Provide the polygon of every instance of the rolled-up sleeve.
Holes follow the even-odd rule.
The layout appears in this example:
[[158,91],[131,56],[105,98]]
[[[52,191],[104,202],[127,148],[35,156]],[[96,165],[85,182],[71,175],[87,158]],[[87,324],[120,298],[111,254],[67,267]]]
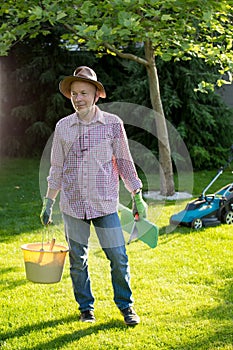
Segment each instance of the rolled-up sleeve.
[[129,192],[131,192],[137,189],[142,187],[142,183],[138,176],[129,148],[128,142],[125,130],[122,122],[116,124],[113,146],[113,151],[115,159],[116,164],[118,169],[118,172],[123,181],[125,186]]
[[48,185],[50,189],[59,190],[61,189],[63,172],[64,157],[64,151],[62,141],[62,139],[60,135],[60,129],[57,125],[54,133],[53,140],[51,154],[51,165],[49,173],[49,176],[47,177]]

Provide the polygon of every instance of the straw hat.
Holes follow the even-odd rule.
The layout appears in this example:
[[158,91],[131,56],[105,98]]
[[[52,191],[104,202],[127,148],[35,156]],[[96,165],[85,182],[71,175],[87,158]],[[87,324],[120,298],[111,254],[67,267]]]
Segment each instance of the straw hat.
[[98,81],[97,80],[97,76],[95,72],[90,68],[86,66],[80,66],[74,71],[73,76],[68,76],[66,77],[60,82],[59,87],[61,93],[66,97],[70,99],[71,95],[70,91],[71,83],[75,81],[82,81],[91,83],[95,85],[96,86],[100,93],[100,97],[104,98],[106,97],[106,93],[103,84]]

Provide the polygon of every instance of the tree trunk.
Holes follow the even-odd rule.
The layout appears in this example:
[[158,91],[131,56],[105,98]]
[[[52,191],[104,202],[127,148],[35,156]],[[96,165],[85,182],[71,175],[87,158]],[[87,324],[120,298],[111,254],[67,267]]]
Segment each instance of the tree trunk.
[[160,173],[160,191],[162,195],[167,196],[172,196],[175,192],[172,166],[171,155],[167,127],[160,95],[159,81],[158,77],[153,48],[150,41],[145,43],[145,57],[148,63],[146,67],[149,81],[149,85],[150,97],[153,109],[158,117],[156,118],[156,122],[158,142],[159,153]]

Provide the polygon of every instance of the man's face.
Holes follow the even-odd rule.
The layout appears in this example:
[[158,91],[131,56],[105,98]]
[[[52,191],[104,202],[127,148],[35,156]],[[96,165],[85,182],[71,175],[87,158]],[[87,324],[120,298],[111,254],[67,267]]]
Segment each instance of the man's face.
[[93,84],[87,82],[77,81],[76,81],[71,84],[71,100],[73,107],[77,112],[82,114],[84,111],[84,113],[92,108],[92,107],[97,101],[99,96],[99,92]]

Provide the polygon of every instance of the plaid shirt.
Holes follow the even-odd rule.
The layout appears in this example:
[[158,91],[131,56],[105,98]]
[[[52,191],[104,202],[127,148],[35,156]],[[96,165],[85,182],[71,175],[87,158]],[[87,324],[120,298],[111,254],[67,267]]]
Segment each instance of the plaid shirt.
[[119,196],[119,176],[121,177],[127,189],[131,192],[142,187],[142,183],[138,177],[136,171],[130,152],[126,135],[122,120],[118,116],[102,111],[96,106],[96,110],[94,118],[90,123],[83,123],[78,117],[76,113],[70,115],[60,120],[57,124],[55,129],[51,154],[51,165],[49,175],[47,179],[49,188],[56,190],[60,190],[60,207],[61,211],[71,216],[82,219],[85,218],[90,219],[110,214],[117,211]]

